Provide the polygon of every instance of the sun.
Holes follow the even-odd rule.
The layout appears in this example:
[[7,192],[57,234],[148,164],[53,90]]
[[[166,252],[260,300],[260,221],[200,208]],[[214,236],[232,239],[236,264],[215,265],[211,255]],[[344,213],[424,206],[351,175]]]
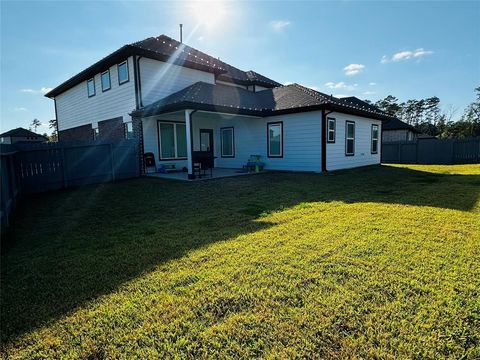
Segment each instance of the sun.
[[189,11],[191,18],[195,20],[195,25],[204,27],[208,29],[218,29],[221,25],[225,24],[228,17],[228,11],[227,6],[224,1],[204,1],[199,0],[191,2],[189,7]]

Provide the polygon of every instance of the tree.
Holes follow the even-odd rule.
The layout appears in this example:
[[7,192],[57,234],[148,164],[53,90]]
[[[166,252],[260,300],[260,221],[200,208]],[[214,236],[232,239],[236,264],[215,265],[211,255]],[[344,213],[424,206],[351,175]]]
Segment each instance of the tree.
[[41,126],[41,122],[37,119],[36,118],[32,121],[31,126],[31,128],[32,126],[34,130],[33,130],[36,134],[37,128],[37,127]]

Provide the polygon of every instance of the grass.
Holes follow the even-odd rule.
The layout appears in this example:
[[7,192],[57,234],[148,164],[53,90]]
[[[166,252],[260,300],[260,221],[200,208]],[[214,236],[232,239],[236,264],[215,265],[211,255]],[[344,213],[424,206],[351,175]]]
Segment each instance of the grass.
[[1,351],[4,358],[253,358],[480,358],[480,165],[451,166],[381,166],[322,175],[308,174],[268,174],[192,183],[185,183],[156,179],[141,179],[44,194],[31,199],[18,210],[8,246],[1,257]]

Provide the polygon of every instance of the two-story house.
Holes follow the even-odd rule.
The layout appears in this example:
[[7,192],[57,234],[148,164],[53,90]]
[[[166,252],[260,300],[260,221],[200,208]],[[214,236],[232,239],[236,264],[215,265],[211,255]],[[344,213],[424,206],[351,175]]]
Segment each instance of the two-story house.
[[260,155],[267,169],[320,172],[380,163],[380,138],[382,122],[391,118],[376,108],[356,98],[341,99],[295,84],[283,86],[279,83],[253,71],[242,71],[226,63],[163,35],[126,45],[84,70],[49,92],[46,96],[54,100],[58,124],[59,140],[86,140],[94,138],[138,138],[141,153],[153,153],[157,164],[175,164],[176,168],[187,168],[189,177],[193,176],[193,153],[197,151],[211,152],[215,157],[215,166],[223,168],[241,168],[251,154]]

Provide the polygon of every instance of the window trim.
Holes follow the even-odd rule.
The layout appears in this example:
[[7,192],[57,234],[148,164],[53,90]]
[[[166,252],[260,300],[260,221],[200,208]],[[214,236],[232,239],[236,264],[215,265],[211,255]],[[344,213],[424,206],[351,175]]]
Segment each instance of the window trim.
[[[354,156],[355,154],[355,146],[356,128],[355,121],[346,120],[345,125],[345,156]],[[353,124],[353,128],[354,130],[353,134],[353,138],[348,139],[348,126],[349,124]],[[348,153],[348,145],[347,147],[348,140],[353,140],[353,151],[352,153]]]
[[97,123],[97,127],[93,127],[92,130],[92,134],[93,140],[97,140],[98,139],[100,134],[98,125]]
[[[95,96],[96,94],[95,78],[93,77],[89,79],[87,79],[87,94],[88,98]],[[93,93],[91,96],[89,93],[89,87],[88,85],[91,80],[93,83]]]
[[[118,64],[117,65],[117,74],[118,82],[119,86],[129,82],[129,70],[128,59]],[[121,65],[124,65],[122,64],[126,64],[127,74],[127,79],[123,81],[120,81],[120,74],[119,70]]]
[[[327,143],[335,143],[336,139],[336,119],[332,117],[327,117]],[[333,129],[333,140],[330,140],[329,138],[329,134],[331,131],[329,125],[329,124],[332,119],[334,124]]]
[[[110,69],[107,70],[101,73],[101,78],[100,76],[102,92],[105,92],[111,89],[111,78]],[[104,74],[105,74],[108,73],[109,83],[109,87],[106,89],[103,88],[103,81],[102,79]]]
[[[188,157],[178,157],[177,141],[176,130],[176,124],[181,124],[186,126],[185,122],[178,121],[158,120],[157,121],[157,140],[159,160],[160,161],[184,160],[188,160]],[[162,157],[161,145],[160,126],[161,123],[172,124],[174,125],[174,141],[175,157],[167,157],[169,158]],[[188,147],[187,149],[187,155],[188,153]]]
[[[232,126],[230,127],[221,127],[220,130],[220,139],[221,157],[224,158],[235,158],[235,138],[234,127]],[[231,130],[232,132],[232,155],[224,155],[223,150],[223,131],[225,131],[226,130]]]
[[[284,138],[283,121],[279,121],[275,122],[267,122],[267,157],[270,158],[283,158],[284,154]],[[269,127],[272,125],[280,125],[281,133],[281,138],[280,155],[271,155],[270,152],[270,138]]]
[[[371,154],[378,154],[379,142],[379,125],[377,124],[372,124],[371,127]],[[374,127],[378,128],[377,129],[377,137],[378,138],[374,139],[373,134]],[[377,141],[377,146],[376,151],[373,151],[373,143],[375,139]]]

